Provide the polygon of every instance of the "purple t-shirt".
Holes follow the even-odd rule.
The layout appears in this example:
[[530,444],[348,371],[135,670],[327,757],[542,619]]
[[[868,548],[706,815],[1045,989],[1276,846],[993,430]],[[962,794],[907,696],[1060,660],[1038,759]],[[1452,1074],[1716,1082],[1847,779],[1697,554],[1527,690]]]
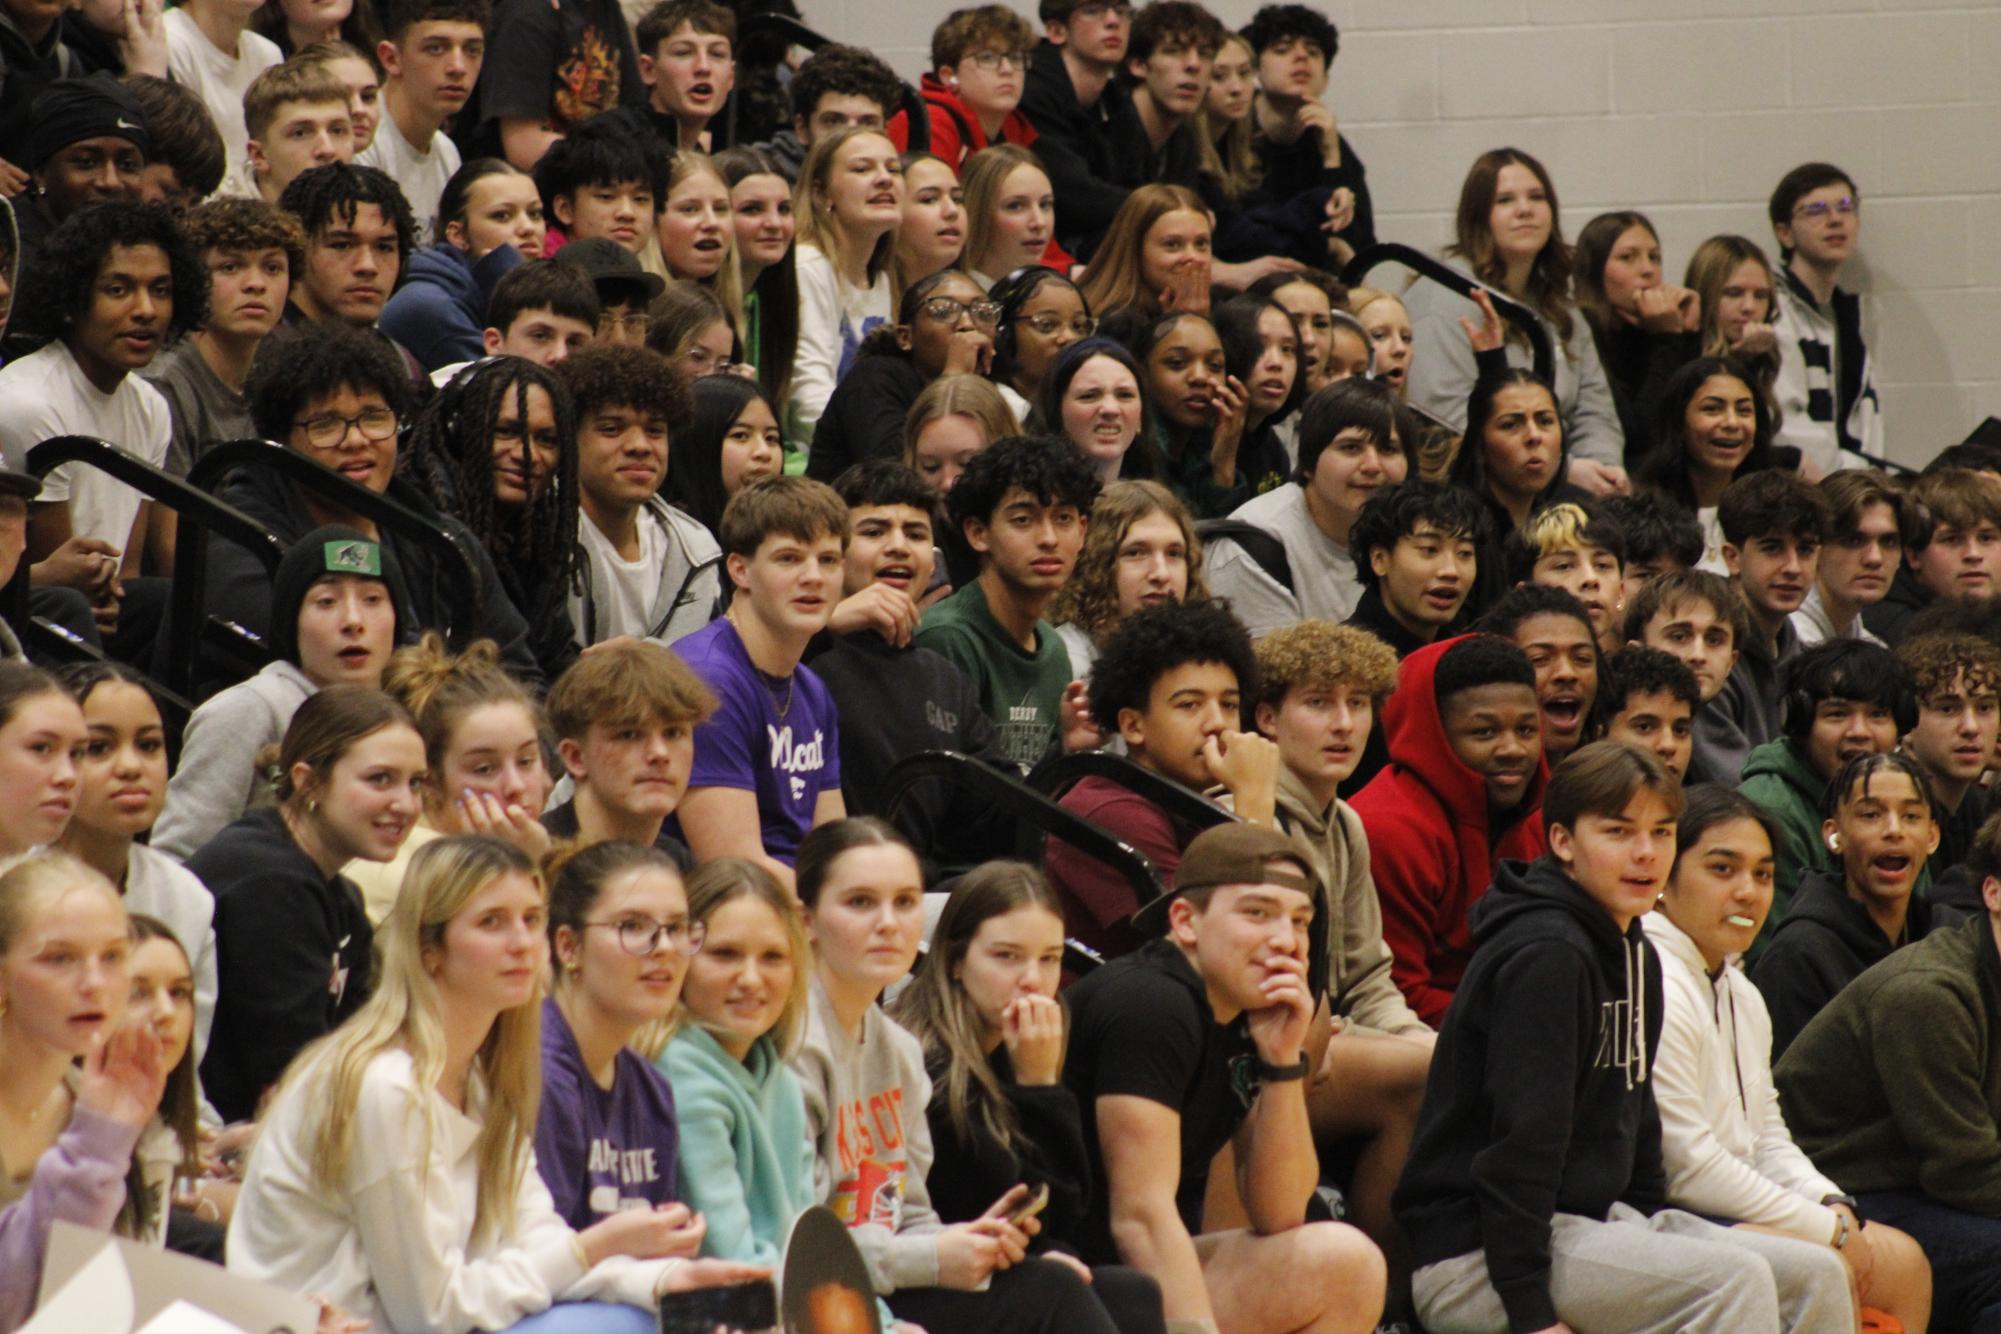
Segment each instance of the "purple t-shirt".
[[601,1089],[588,1073],[570,1027],[553,998],[544,1002],[542,1030],[543,1091],[534,1139],[538,1169],[553,1198],[555,1210],[579,1231],[622,1209],[654,1206],[675,1201],[678,1130],[672,1090],[660,1072],[629,1049],[619,1050],[611,1090]]
[[[786,682],[767,677],[754,667],[734,626],[725,617],[675,642],[673,647],[718,698],[716,713],[696,728],[690,786],[746,789],[755,793],[764,848],[768,856],[792,865],[801,839],[812,827],[819,793],[840,790],[839,749],[835,704],[823,681],[801,664]],[[671,830],[686,841],[675,817]]]

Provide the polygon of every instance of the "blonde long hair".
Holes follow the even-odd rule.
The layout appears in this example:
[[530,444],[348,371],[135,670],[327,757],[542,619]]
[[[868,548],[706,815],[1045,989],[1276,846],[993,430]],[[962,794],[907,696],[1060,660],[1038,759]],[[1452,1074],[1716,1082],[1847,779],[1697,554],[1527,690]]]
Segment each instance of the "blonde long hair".
[[[733,332],[743,328],[743,283],[733,220],[723,226],[724,262],[714,275],[706,279],[689,279],[712,293],[722,304]],[[665,218],[669,200],[678,186],[700,172],[713,177],[727,199],[732,190],[712,157],[697,151],[684,149],[676,152],[669,174],[666,196],[661,203],[660,217]],[[662,249],[662,267],[666,268],[666,258]],[[672,280],[678,277],[670,272],[664,276]]]
[[[690,922],[706,925],[718,910],[741,898],[760,902],[774,913],[786,936],[793,958],[793,982],[779,1016],[767,1034],[780,1060],[789,1059],[796,1051],[804,1033],[809,1002],[813,959],[798,900],[759,864],[742,859],[722,858],[703,865],[685,880]],[[681,1014],[714,1035],[715,1027],[687,1009],[684,989]]]
[[[407,1051],[421,1102],[443,1074],[445,1043],[438,987],[425,966],[425,952],[442,948],[446,925],[470,900],[502,876],[520,874],[544,884],[534,864],[517,848],[492,836],[442,837],[417,850],[392,910],[374,936],[379,975],[373,996],[344,1025],[306,1049],[288,1069],[278,1096],[309,1096],[324,1110],[310,1136],[308,1159],[313,1181],[325,1192],[343,1191],[354,1145],[359,1097],[368,1070],[379,1055]],[[473,1243],[513,1236],[513,1203],[527,1167],[541,1089],[540,1021],[542,994],[540,985],[529,1001],[500,1014],[474,1057],[472,1082],[482,1094],[482,1123],[475,1143],[478,1163]],[[424,1116],[422,1160],[431,1157],[433,1122]]]
[[[837,152],[851,140],[862,135],[874,135],[890,143],[894,155],[894,144],[881,127],[852,125],[816,140],[804,158],[794,192],[795,242],[811,243],[833,261],[837,274],[845,272],[846,250],[841,231],[829,221],[830,210],[818,203],[827,190]],[[891,265],[898,230],[892,227],[880,237],[867,259],[866,272],[871,283]],[[900,291],[892,291],[892,304],[900,297]]]
[[[1198,169],[1217,189],[1230,206],[1239,206],[1244,197],[1262,184],[1263,174],[1262,166],[1253,148],[1253,125],[1256,119],[1255,102],[1251,111],[1226,127],[1219,136],[1205,100],[1195,116]],[[1217,56],[1234,44],[1251,54],[1255,70],[1257,56],[1249,41],[1240,34],[1227,34]]]
[[1030,150],[1019,145],[1002,143],[981,149],[967,158],[961,169],[966,221],[965,239],[959,267],[969,273],[975,272],[978,260],[992,244],[997,229],[995,221],[997,206],[1006,180],[1020,167],[1030,167],[1048,177],[1040,159]]

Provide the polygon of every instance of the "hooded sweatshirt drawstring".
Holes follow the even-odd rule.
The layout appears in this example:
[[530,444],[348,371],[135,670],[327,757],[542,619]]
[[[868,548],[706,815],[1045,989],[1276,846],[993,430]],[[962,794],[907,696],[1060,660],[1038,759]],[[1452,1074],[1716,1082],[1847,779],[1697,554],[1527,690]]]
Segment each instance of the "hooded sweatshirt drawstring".
[[1626,1088],[1630,1090],[1647,1079],[1646,1029],[1645,1024],[1645,980],[1644,946],[1642,937],[1630,935],[1622,940],[1628,1017],[1627,1050],[1622,1064]]

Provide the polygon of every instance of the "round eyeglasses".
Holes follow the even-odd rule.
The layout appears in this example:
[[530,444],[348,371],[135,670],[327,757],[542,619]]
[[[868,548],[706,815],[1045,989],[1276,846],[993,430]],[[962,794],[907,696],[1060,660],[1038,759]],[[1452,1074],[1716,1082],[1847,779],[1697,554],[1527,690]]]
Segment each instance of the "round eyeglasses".
[[664,936],[670,947],[684,956],[692,956],[699,952],[705,936],[705,924],[682,918],[665,924],[643,917],[629,917],[613,921],[585,922],[584,927],[614,930],[622,949],[636,957],[647,958],[658,952],[660,939]]

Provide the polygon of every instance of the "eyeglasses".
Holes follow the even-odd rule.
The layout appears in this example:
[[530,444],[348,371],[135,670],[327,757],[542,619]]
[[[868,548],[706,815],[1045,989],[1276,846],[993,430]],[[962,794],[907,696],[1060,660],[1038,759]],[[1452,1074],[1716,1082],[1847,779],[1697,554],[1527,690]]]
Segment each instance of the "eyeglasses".
[[1090,337],[1098,327],[1097,318],[1087,315],[1078,315],[1066,320],[1061,316],[1051,312],[1042,312],[1034,315],[1021,317],[1019,322],[1043,337],[1053,336],[1066,327],[1081,339]]
[[398,417],[388,407],[377,406],[367,408],[353,418],[335,414],[322,414],[294,422],[294,428],[303,432],[308,444],[314,448],[324,450],[336,448],[344,442],[351,429],[358,429],[366,441],[379,442],[392,438],[398,430]]
[[1092,20],[1101,20],[1114,13],[1121,21],[1130,22],[1134,15],[1134,6],[1127,4],[1113,4],[1103,3],[1099,0],[1079,5],[1072,12],[1073,18]]
[[966,57],[975,66],[984,71],[995,71],[1005,66],[1010,66],[1016,70],[1022,70],[1027,68],[1031,53],[1027,50],[1004,51],[984,50]]
[[1817,222],[1824,221],[1830,214],[1844,217],[1850,216],[1858,211],[1858,202],[1851,196],[1845,196],[1832,201],[1816,201],[1797,207],[1794,211],[1795,218],[1804,218]]
[[934,297],[925,300],[920,308],[923,314],[936,321],[954,323],[964,314],[970,314],[975,323],[992,326],[997,322],[1001,307],[989,300],[979,300],[968,302],[946,297]]
[[608,314],[601,315],[598,322],[598,333],[607,334],[616,331],[643,336],[650,328],[651,319],[649,315],[643,312],[622,315]]
[[629,954],[643,959],[657,953],[659,942],[663,934],[673,949],[685,956],[692,956],[699,952],[705,936],[705,924],[682,918],[669,923],[659,923],[645,917],[632,917],[610,922],[586,922],[583,926],[615,930],[621,947]]

